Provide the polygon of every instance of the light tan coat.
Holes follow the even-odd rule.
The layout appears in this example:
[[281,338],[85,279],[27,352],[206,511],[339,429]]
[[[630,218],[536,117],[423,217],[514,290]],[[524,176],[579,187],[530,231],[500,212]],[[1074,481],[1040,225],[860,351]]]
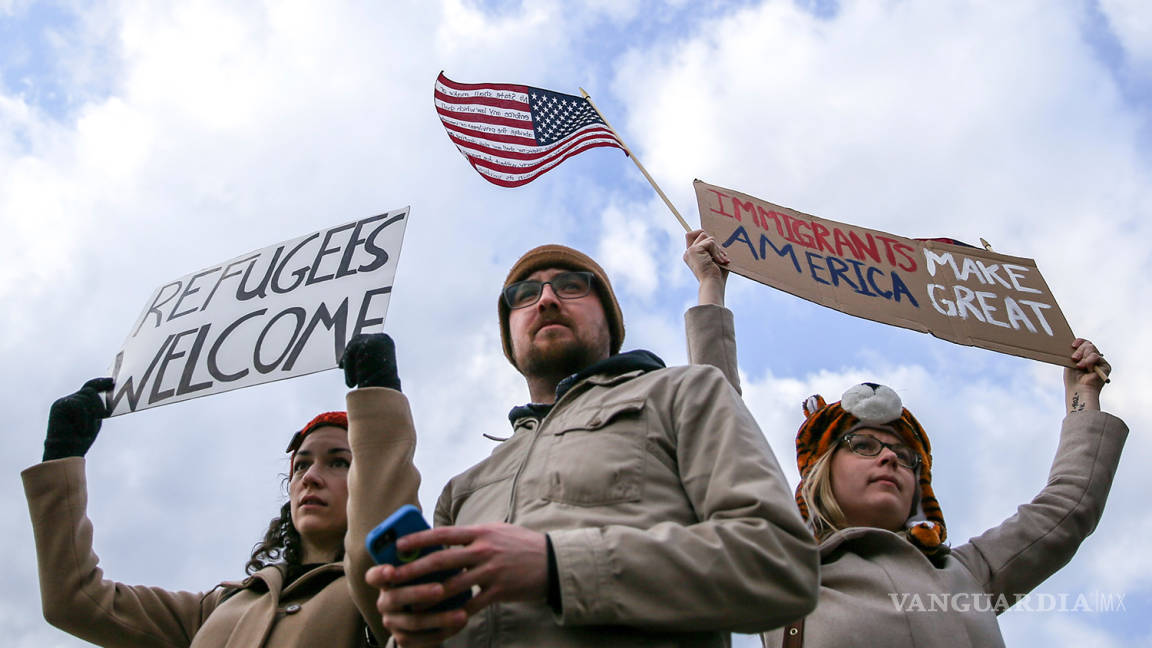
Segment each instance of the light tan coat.
[[514,422],[515,433],[482,462],[450,481],[437,502],[436,525],[463,525],[502,521],[549,533],[555,550],[563,609],[558,617],[543,603],[495,604],[473,616],[465,630],[448,642],[447,646],[557,647],[580,646],[724,646],[731,631],[755,632],[779,625],[807,612],[814,602],[817,551],[793,504],[791,493],[769,446],[744,404],[719,372],[709,367],[678,367],[654,371],[592,376],[574,385],[541,421],[528,416]]
[[[1059,447],[1045,488],[1008,520],[953,550],[940,568],[935,567],[916,549],[900,536],[880,529],[854,528],[837,532],[821,543],[821,587],[818,607],[805,619],[804,644],[807,648],[864,646],[993,648],[1004,645],[996,617],[1004,608],[996,609],[995,603],[1013,604],[1070,561],[1082,541],[1097,527],[1128,431],[1122,420],[1104,412],[1086,411],[1067,415],[1064,421]],[[763,634],[764,647],[777,648],[783,644],[781,631]]]
[[[87,495],[83,458],[68,458],[40,463],[21,473],[33,523],[39,565],[42,603],[46,619],[55,626],[85,640],[108,648],[165,647],[218,648],[299,647],[355,647],[365,645],[364,623],[357,605],[374,613],[368,618],[379,631],[379,617],[374,608],[375,595],[360,587],[361,600],[354,602],[344,575],[345,569],[360,570],[367,560],[363,543],[348,542],[345,564],[331,563],[309,571],[285,588],[280,569],[268,567],[239,582],[223,584],[205,593],[175,592],[152,587],[126,585],[105,579],[92,549],[93,527],[86,515]],[[363,507],[356,517],[381,519],[403,504],[415,502],[420,477],[411,462],[415,440],[409,417],[394,414],[408,409],[403,396],[393,390],[370,388],[349,393],[350,442],[364,454],[352,462],[369,464],[379,478],[360,480],[350,475],[350,500]],[[394,422],[386,431],[374,425],[373,429],[385,438],[373,440],[362,436],[364,416],[374,417],[378,408],[388,408]],[[352,473],[369,472],[362,466]]]
[[[937,568],[921,552],[897,534],[882,529],[852,528],[834,533],[821,543],[821,583],[818,606],[804,621],[804,647],[809,648],[893,647],[940,648],[993,648],[1003,646],[995,603],[1013,604],[1066,564],[1100,519],[1128,431],[1122,420],[1104,412],[1086,411],[1066,416],[1057,453],[1046,487],[1005,522],[953,550]],[[717,306],[697,306],[686,312],[687,331],[693,362],[715,363],[735,377],[736,358],[730,311]],[[782,647],[783,629],[762,634],[764,648]]]

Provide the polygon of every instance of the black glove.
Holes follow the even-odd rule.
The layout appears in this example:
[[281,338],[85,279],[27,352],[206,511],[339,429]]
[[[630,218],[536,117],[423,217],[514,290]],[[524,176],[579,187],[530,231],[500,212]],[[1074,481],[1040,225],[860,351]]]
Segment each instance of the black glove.
[[101,427],[101,422],[108,414],[101,392],[113,389],[114,382],[112,378],[95,378],[86,382],[80,390],[57,400],[52,404],[49,415],[47,433],[44,445],[43,461],[69,457],[83,457],[93,443]]
[[351,387],[386,387],[400,391],[401,385],[397,368],[395,344],[389,335],[381,333],[357,335],[348,342],[339,366],[344,369],[346,386]]

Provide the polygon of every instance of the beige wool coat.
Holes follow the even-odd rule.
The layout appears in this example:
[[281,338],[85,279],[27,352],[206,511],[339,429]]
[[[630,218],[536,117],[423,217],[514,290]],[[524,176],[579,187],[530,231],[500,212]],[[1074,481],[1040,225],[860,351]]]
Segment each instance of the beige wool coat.
[[447,642],[447,646],[555,647],[708,647],[728,645],[730,632],[759,632],[805,614],[815,602],[817,548],[794,506],[791,492],[768,444],[746,407],[721,374],[711,367],[678,367],[589,377],[573,385],[543,418],[527,416],[514,421],[514,434],[477,465],[449,481],[434,512],[437,526],[506,522],[549,533],[555,551],[563,610],[558,616],[543,602],[494,604],[472,616],[466,628]]
[[[51,624],[80,638],[106,648],[171,647],[212,648],[274,648],[353,647],[365,645],[365,618],[377,632],[381,646],[386,638],[374,609],[375,594],[364,587],[357,588],[360,599],[354,601],[345,572],[362,574],[369,560],[360,535],[360,542],[347,541],[345,562],[318,566],[284,587],[281,569],[268,567],[239,582],[221,584],[206,592],[168,591],[160,588],[128,585],[105,579],[93,547],[93,526],[86,514],[87,496],[84,458],[66,458],[36,464],[22,472],[36,542],[44,615]],[[415,439],[403,394],[386,388],[365,388],[348,394],[349,435],[355,459],[349,475],[350,505],[361,507],[355,517],[379,521],[403,504],[416,502],[419,475],[412,463]],[[389,412],[391,424],[383,427],[374,421],[382,408]],[[372,610],[372,615],[362,617],[360,610]]]
[[[820,544],[821,580],[817,608],[805,618],[803,634],[805,648],[899,647],[934,648],[994,648],[1004,646],[996,616],[1069,562],[1101,517],[1128,431],[1123,421],[1105,412],[1085,411],[1065,416],[1058,448],[1046,487],[1030,502],[1019,507],[1015,516],[952,550],[940,565],[933,565],[919,550],[895,533],[876,528],[852,528],[833,533]],[[696,306],[685,313],[691,361],[725,367],[725,373],[735,376],[736,357],[731,312],[719,306]],[[783,628],[761,634],[764,648],[778,648],[785,644]]]

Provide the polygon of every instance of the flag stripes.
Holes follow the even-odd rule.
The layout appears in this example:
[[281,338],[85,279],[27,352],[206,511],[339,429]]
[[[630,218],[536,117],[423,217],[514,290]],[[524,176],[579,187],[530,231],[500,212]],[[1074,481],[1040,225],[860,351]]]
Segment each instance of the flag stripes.
[[604,147],[624,148],[619,140],[586,99],[533,87],[508,84],[463,84],[452,81],[441,73],[436,80],[434,95],[435,107],[450,139],[470,163],[486,180],[500,186],[513,187],[524,185],[573,156],[593,148]]

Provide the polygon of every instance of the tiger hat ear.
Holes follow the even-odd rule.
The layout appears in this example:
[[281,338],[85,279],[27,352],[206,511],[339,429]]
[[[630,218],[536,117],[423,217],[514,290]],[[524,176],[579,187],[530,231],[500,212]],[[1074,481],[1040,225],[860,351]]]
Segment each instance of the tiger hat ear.
[[810,419],[820,410],[827,406],[825,399],[820,394],[813,394],[803,401],[802,408],[805,415],[806,419]]

